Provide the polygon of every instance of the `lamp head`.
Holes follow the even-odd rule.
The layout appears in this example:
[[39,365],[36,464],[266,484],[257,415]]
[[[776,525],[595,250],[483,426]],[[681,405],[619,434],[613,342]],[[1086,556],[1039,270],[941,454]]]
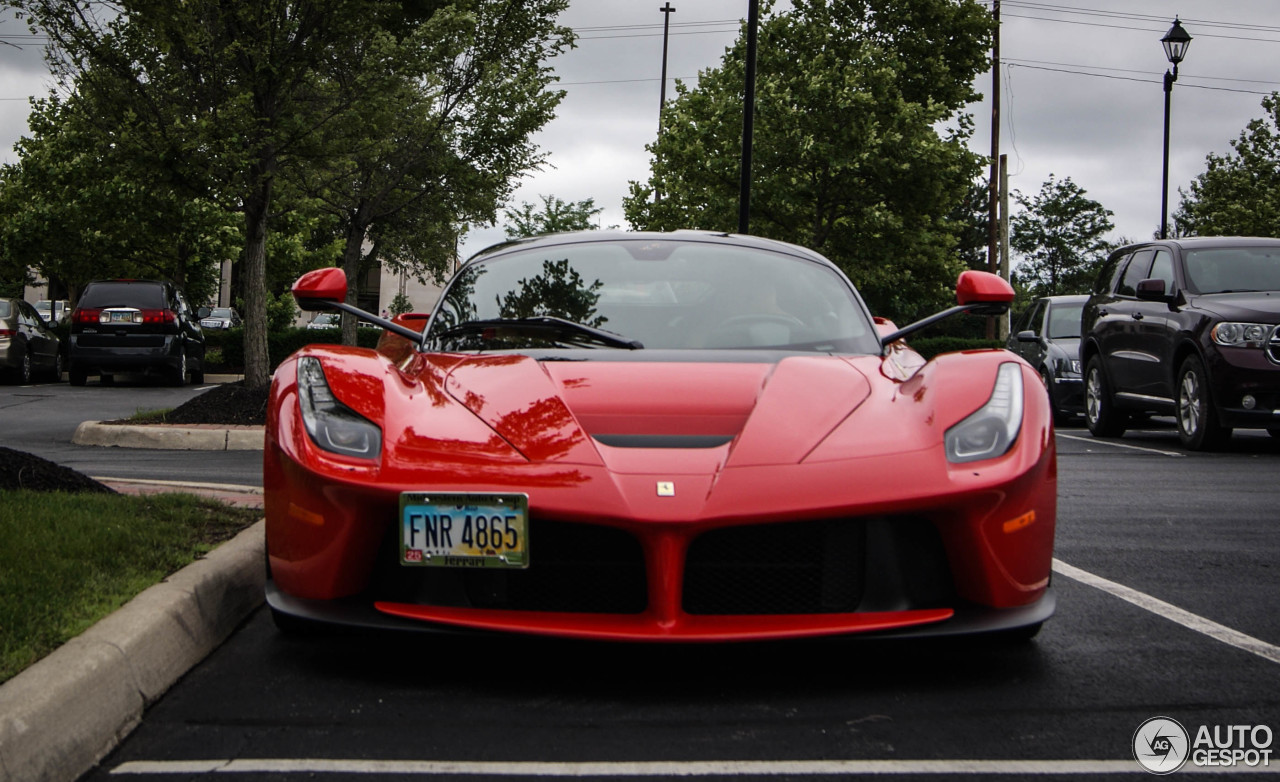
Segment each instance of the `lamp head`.
[[1179,19],[1175,18],[1174,24],[1161,40],[1169,61],[1176,66],[1184,59],[1192,38],[1181,25]]

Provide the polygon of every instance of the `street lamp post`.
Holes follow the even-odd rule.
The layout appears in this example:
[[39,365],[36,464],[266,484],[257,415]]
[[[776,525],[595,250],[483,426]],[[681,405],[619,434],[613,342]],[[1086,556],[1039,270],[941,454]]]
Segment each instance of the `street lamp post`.
[[1166,70],[1164,77],[1164,116],[1162,199],[1160,239],[1166,239],[1168,232],[1168,196],[1170,113],[1172,88],[1177,79],[1179,63],[1184,59],[1192,38],[1181,25],[1179,20],[1176,16],[1173,25],[1161,40],[1168,60],[1173,66],[1172,71]]

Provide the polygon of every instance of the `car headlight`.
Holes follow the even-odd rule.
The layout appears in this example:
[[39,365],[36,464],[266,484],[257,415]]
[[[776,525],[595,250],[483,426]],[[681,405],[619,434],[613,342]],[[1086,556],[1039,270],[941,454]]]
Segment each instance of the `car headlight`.
[[1265,344],[1267,337],[1274,326],[1267,324],[1228,322],[1216,324],[1211,331],[1211,337],[1216,344],[1224,346],[1239,347],[1261,347]]
[[316,357],[306,356],[298,360],[297,380],[299,403],[305,427],[312,440],[322,449],[342,455],[373,459],[380,454],[381,432],[377,426],[337,400],[327,383],[320,361]]
[[949,429],[945,435],[945,445],[948,462],[963,463],[998,457],[1008,451],[1017,439],[1023,416],[1023,381],[1020,365],[1009,362],[999,367],[994,388],[990,397],[984,406]]
[[1063,358],[1057,360],[1055,368],[1058,376],[1074,375],[1078,376],[1082,374],[1081,363],[1078,359],[1067,359]]

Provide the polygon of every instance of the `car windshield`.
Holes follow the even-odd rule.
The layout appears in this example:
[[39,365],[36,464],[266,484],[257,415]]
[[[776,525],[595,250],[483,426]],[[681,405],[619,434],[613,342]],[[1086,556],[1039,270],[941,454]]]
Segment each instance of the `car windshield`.
[[1049,323],[1049,339],[1058,339],[1079,338],[1081,334],[1081,324],[1083,304],[1055,304],[1050,312]]
[[0,301],[0,318],[8,318],[12,313],[11,305],[9,301]]
[[227,308],[215,308],[211,310],[209,317],[217,318],[232,319],[232,310]]
[[879,344],[874,327],[846,279],[822,263],[731,243],[637,239],[577,243],[533,248],[473,262],[458,273],[445,291],[428,335],[435,347],[447,350],[493,350],[550,347],[677,349],[725,349],[766,348],[824,352],[879,353]]
[[1280,291],[1280,246],[1216,248],[1187,251],[1186,256],[1186,268],[1191,284],[1196,291],[1206,294],[1243,291]]

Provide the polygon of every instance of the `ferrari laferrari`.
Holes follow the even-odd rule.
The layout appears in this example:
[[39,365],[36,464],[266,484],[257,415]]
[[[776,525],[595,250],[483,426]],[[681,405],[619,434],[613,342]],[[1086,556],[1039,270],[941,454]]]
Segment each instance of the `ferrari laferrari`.
[[1049,400],[1033,367],[1005,349],[945,353],[925,362],[905,338],[946,316],[1005,312],[1014,292],[1000,277],[971,270],[958,277],[955,307],[902,328],[870,313],[853,285],[833,263],[809,249],[765,239],[705,232],[631,233],[591,231],[508,242],[478,253],[456,272],[431,312],[386,320],[346,303],[347,282],[340,269],[318,269],[300,278],[292,291],[303,309],[347,312],[384,329],[377,348],[310,345],[281,362],[272,380],[264,457],[268,605],[284,630],[327,624],[450,632],[499,632],[629,642],[718,642],[840,636],[892,637],[984,633],[1029,638],[1055,610],[1049,586],[1056,510],[1056,460]]

